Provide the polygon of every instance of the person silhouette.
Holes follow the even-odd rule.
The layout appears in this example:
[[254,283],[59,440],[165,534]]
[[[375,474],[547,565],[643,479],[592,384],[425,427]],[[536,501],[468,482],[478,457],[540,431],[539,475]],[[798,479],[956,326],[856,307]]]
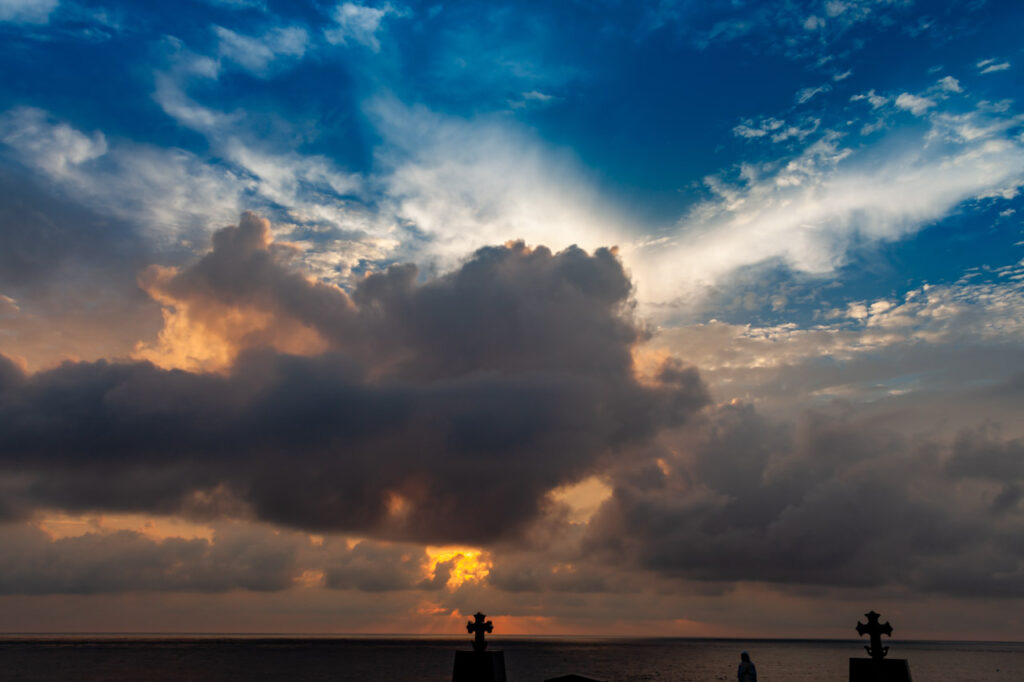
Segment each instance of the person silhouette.
[[741,654],[741,661],[738,668],[738,682],[757,682],[757,676],[756,669],[749,656],[748,652],[744,651]]

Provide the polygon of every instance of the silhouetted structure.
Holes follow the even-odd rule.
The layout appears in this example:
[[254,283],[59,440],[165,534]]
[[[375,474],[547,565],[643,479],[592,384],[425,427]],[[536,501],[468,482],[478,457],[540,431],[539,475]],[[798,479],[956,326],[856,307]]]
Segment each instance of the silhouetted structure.
[[484,632],[493,632],[493,623],[485,620],[485,614],[479,612],[474,615],[474,621],[467,622],[467,632],[474,634],[473,651],[456,651],[453,670],[452,682],[506,682],[503,651],[486,651],[487,643],[484,637]]
[[471,634],[475,634],[473,645],[474,651],[483,651],[488,647],[484,637],[484,632],[493,632],[493,623],[490,621],[485,621],[486,615],[478,611],[474,616],[475,620],[467,623],[467,631]]
[[545,680],[544,682],[600,682],[599,680],[575,674],[570,674]]
[[889,649],[888,645],[883,647],[881,643],[881,635],[892,636],[893,627],[887,622],[883,624],[879,622],[880,615],[872,610],[865,614],[868,621],[866,625],[858,621],[856,629],[860,636],[867,634],[870,638],[870,644],[864,647],[871,658],[850,658],[849,676],[850,682],[912,682],[908,662],[904,659],[885,659]]
[[870,640],[870,644],[864,648],[872,659],[880,660],[887,655],[889,647],[883,647],[881,644],[881,635],[884,634],[891,637],[892,632],[892,628],[889,622],[882,624],[879,623],[880,614],[873,611],[865,614],[869,622],[865,625],[858,621],[856,628],[859,635],[869,634]]

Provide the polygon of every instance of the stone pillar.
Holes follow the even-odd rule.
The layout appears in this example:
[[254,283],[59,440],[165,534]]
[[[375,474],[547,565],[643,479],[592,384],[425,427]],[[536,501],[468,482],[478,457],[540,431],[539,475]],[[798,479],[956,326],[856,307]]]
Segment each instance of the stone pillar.
[[506,682],[506,678],[503,651],[456,651],[454,662],[452,682]]
[[908,661],[904,659],[886,659],[853,658],[849,660],[849,682],[912,682]]

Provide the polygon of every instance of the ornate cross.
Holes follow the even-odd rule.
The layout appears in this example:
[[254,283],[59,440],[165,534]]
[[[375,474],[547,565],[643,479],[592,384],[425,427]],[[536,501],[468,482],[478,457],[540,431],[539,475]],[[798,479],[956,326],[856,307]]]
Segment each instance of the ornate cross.
[[880,614],[873,611],[865,614],[869,622],[865,625],[858,621],[856,628],[859,635],[869,634],[870,638],[870,646],[865,646],[866,650],[872,659],[881,660],[886,656],[889,648],[881,646],[881,635],[885,634],[891,637],[892,632],[892,628],[888,621],[884,624],[879,623]]
[[484,632],[493,632],[493,625],[491,621],[485,621],[486,615],[478,611],[474,616],[475,620],[467,623],[467,631],[471,634],[476,634],[473,643],[473,649],[476,651],[483,651],[487,648],[487,643],[484,638]]

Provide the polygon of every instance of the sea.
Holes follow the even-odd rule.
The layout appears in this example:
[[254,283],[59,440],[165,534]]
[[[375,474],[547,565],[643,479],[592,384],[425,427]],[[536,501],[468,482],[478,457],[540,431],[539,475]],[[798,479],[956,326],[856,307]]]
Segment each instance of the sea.
[[[111,635],[0,635],[0,681],[153,682],[361,681],[366,682],[450,682],[455,649],[470,649],[468,638],[340,636]],[[572,673],[608,682],[657,681],[700,682],[735,681],[740,651],[747,650],[757,667],[759,682],[846,682],[850,656],[864,656],[863,641],[801,640],[642,639],[557,637],[495,637],[488,649],[504,651],[508,682],[537,682]],[[889,657],[907,659],[915,682],[1024,682],[1024,643],[972,642],[893,642]]]

